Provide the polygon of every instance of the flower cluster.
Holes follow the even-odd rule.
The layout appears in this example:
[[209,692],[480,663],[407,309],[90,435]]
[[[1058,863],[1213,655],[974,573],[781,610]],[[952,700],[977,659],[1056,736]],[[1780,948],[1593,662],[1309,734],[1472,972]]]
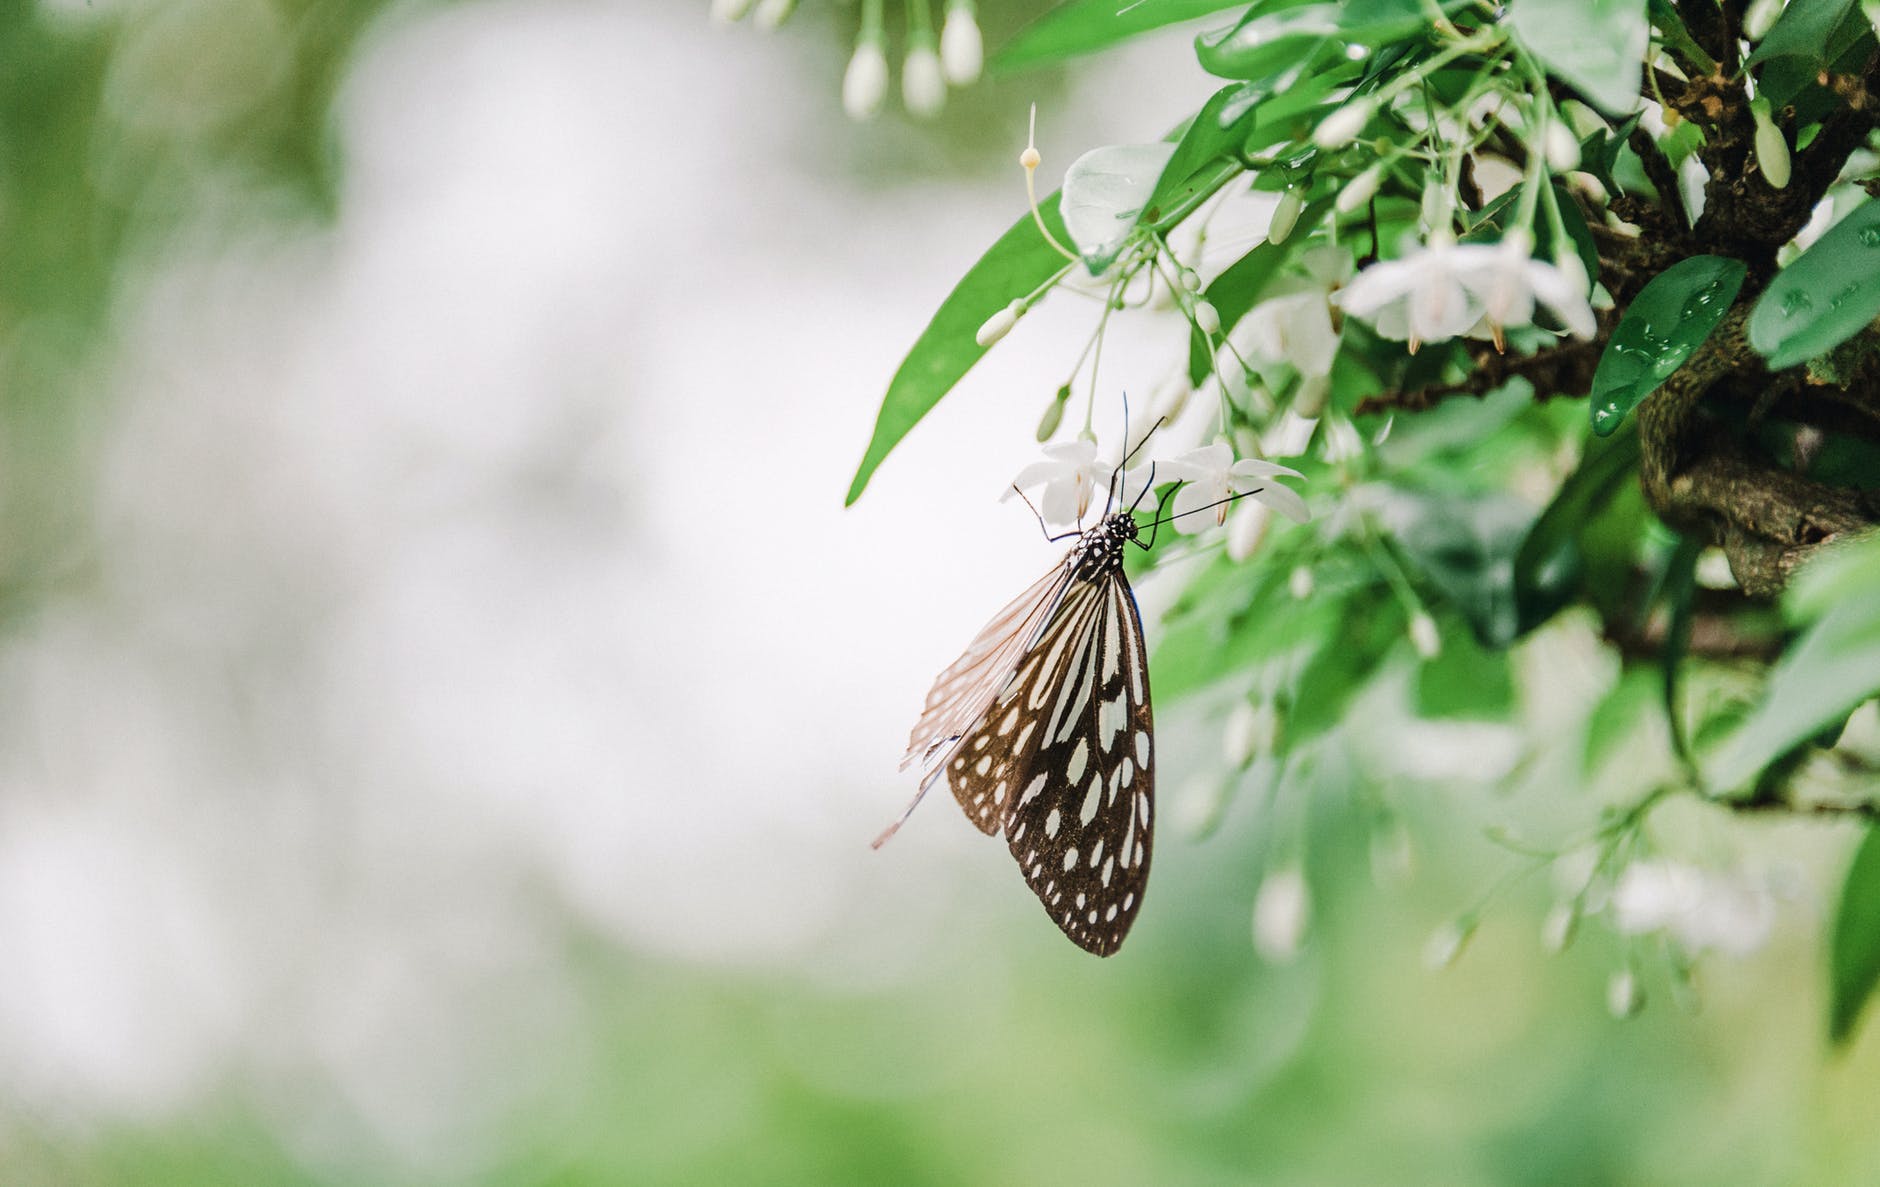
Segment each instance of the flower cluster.
[[[975,19],[974,0],[947,0],[944,24],[936,40],[926,0],[907,0],[907,37],[901,77],[902,100],[907,112],[919,118],[931,118],[943,110],[948,85],[965,86],[977,81],[983,67],[983,40]],[[861,25],[855,50],[845,73],[842,92],[844,109],[852,119],[866,120],[878,113],[887,94],[889,72],[886,37],[883,29],[882,0],[863,0]]]
[[1151,480],[1176,482],[1161,518],[1180,533],[1195,534],[1225,522],[1230,504],[1245,499],[1277,511],[1302,524],[1311,516],[1300,494],[1272,479],[1281,476],[1301,478],[1296,470],[1258,458],[1235,459],[1232,447],[1222,441],[1119,474],[1117,466],[1099,457],[1096,443],[1086,437],[1069,442],[1044,446],[1045,460],[1026,465],[1015,478],[1011,492],[1041,488],[1035,505],[1047,523],[1062,526],[1080,523],[1113,493],[1121,504],[1133,503]]

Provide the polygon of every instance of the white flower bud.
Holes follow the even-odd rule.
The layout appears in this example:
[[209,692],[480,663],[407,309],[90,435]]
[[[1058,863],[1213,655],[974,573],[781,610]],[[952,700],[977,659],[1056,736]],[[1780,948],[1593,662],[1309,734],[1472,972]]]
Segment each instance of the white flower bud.
[[1441,636],[1437,625],[1431,616],[1425,612],[1419,611],[1412,616],[1409,626],[1409,634],[1414,647],[1421,658],[1426,661],[1434,660],[1440,655],[1442,648]]
[[1229,558],[1238,563],[1251,557],[1259,548],[1270,524],[1271,510],[1267,505],[1255,499],[1242,499],[1228,521],[1226,548]]
[[1203,333],[1212,336],[1220,332],[1221,324],[1218,312],[1208,300],[1200,300],[1195,303],[1193,310],[1194,320]]
[[1303,207],[1303,197],[1299,188],[1290,187],[1282,193],[1270,219],[1267,235],[1268,242],[1275,245],[1283,244],[1292,234]]
[[1370,167],[1356,177],[1340,192],[1335,202],[1336,210],[1342,214],[1351,214],[1363,208],[1377,192],[1383,180],[1383,167],[1381,163]]
[[1223,724],[1222,731],[1223,756],[1230,767],[1243,768],[1249,765],[1256,753],[1261,727],[1259,711],[1249,701],[1241,700],[1229,713]]
[[1288,584],[1290,593],[1295,599],[1303,600],[1311,596],[1315,587],[1315,580],[1312,570],[1307,566],[1301,565],[1296,567],[1290,572]]
[[978,330],[975,337],[977,344],[983,348],[989,348],[1008,334],[1026,310],[1025,302],[1021,299],[1016,299],[987,319]]
[[1025,169],[1034,169],[1041,163],[1041,155],[1035,146],[1028,145],[1020,154],[1019,162]]
[[1173,802],[1170,823],[1181,835],[1198,840],[1211,835],[1219,827],[1236,780],[1215,770],[1194,774],[1178,791]]
[[956,86],[967,86],[979,79],[983,66],[983,45],[981,33],[970,6],[957,4],[949,7],[940,39],[940,55],[946,80]]
[[1543,137],[1544,154],[1548,164],[1555,172],[1564,173],[1577,169],[1581,161],[1580,146],[1569,128],[1559,118],[1548,121]]
[[1299,867],[1291,866],[1268,875],[1263,881],[1256,895],[1253,912],[1252,929],[1254,945],[1261,956],[1273,963],[1288,963],[1297,957],[1307,930],[1311,909],[1309,888]]
[[1362,132],[1374,113],[1374,105],[1368,98],[1358,98],[1348,102],[1321,122],[1312,134],[1312,142],[1322,150],[1333,150],[1344,147],[1352,141]]
[[1743,34],[1750,42],[1758,42],[1766,35],[1784,11],[1785,0],[1753,0],[1744,16],[1743,25]]
[[1293,395],[1293,410],[1301,417],[1316,418],[1322,414],[1327,404],[1331,385],[1330,374],[1302,377]]
[[1198,274],[1191,268],[1184,267],[1180,270],[1179,279],[1182,287],[1190,293],[1198,292],[1201,286]]
[[796,6],[796,0],[758,0],[755,16],[755,24],[766,30],[775,30],[792,14]]
[[1541,942],[1545,951],[1551,954],[1560,953],[1570,943],[1578,923],[1578,912],[1571,903],[1555,904],[1544,919],[1541,931]]
[[1757,161],[1765,180],[1774,189],[1785,189],[1791,177],[1791,165],[1789,148],[1783,133],[1772,121],[1766,100],[1758,100],[1752,104],[1751,111],[1755,126],[1754,143]]
[[1645,1000],[1643,991],[1635,974],[1629,968],[1618,971],[1610,978],[1607,988],[1607,1007],[1612,1016],[1622,1020],[1634,1017],[1642,1010]]
[[1474,931],[1476,924],[1473,918],[1465,918],[1442,924],[1430,937],[1423,950],[1423,964],[1432,971],[1448,967],[1457,959]]
[[904,105],[910,114],[922,119],[935,117],[945,106],[946,84],[939,56],[932,44],[930,33],[927,41],[911,45],[904,60],[902,74],[902,96]]
[[753,5],[753,0],[713,0],[710,11],[711,20],[715,23],[722,25],[732,24],[742,20],[750,11]]
[[889,78],[888,63],[882,46],[878,39],[867,39],[858,44],[845,72],[842,95],[844,109],[850,118],[859,121],[869,119],[878,111],[886,94]]

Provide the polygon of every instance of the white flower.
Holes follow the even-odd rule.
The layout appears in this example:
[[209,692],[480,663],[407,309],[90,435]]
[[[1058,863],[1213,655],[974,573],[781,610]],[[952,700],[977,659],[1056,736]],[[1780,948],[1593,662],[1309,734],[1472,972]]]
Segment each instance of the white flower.
[[1271,508],[1255,499],[1247,499],[1240,502],[1237,509],[1228,521],[1226,551],[1229,559],[1237,563],[1246,560],[1257,552],[1264,538],[1271,519]]
[[1537,301],[1551,310],[1576,337],[1589,340],[1597,329],[1591,308],[1575,280],[1552,264],[1532,258],[1533,237],[1523,229],[1515,229],[1484,255],[1472,253],[1459,269],[1460,282],[1479,300],[1482,308],[1481,323],[1470,332],[1479,336],[1484,326],[1499,348],[1503,345],[1503,327],[1530,324]]
[[1741,871],[1711,871],[1672,861],[1648,860],[1632,862],[1621,874],[1611,894],[1615,926],[1625,934],[1664,933],[1693,955],[1714,949],[1739,957],[1761,948],[1774,930],[1776,900],[1766,882]]
[[956,86],[970,85],[979,78],[983,64],[983,42],[970,5],[957,3],[949,6],[940,38],[940,54],[946,80]]
[[1183,484],[1176,492],[1171,513],[1172,524],[1181,532],[1192,534],[1206,529],[1210,521],[1206,516],[1187,518],[1204,509],[1216,511],[1211,521],[1215,526],[1225,522],[1229,497],[1243,494],[1283,513],[1296,522],[1304,523],[1311,517],[1298,493],[1271,480],[1276,476],[1303,477],[1298,472],[1273,462],[1257,459],[1234,460],[1232,448],[1221,441],[1209,446],[1188,452],[1162,465],[1160,476],[1181,480]]
[[1422,247],[1399,259],[1384,261],[1366,268],[1333,299],[1345,312],[1372,322],[1380,336],[1409,342],[1412,352],[1422,343],[1448,340],[1458,336],[1480,321],[1484,313],[1481,301],[1463,282],[1463,277],[1491,262],[1493,247],[1457,244],[1446,234],[1436,234]]
[[1622,1020],[1636,1016],[1644,1007],[1644,995],[1635,973],[1630,968],[1618,970],[1608,981],[1607,1000],[1608,1010],[1614,1018]]
[[858,44],[845,72],[842,95],[844,109],[853,120],[866,120],[877,112],[886,94],[888,83],[888,65],[884,49],[878,39],[865,39]]
[[930,118],[938,114],[945,106],[946,88],[941,62],[928,34],[926,42],[918,42],[910,47],[903,64],[902,75],[902,91],[903,103],[909,112],[919,118]]
[[1445,923],[1437,928],[1425,943],[1422,956],[1425,967],[1433,971],[1447,967],[1455,961],[1472,935],[1476,925],[1474,920],[1466,918]]
[[1319,246],[1300,253],[1297,263],[1298,271],[1279,280],[1268,288],[1266,298],[1252,308],[1235,327],[1229,338],[1241,354],[1251,354],[1270,364],[1290,364],[1303,378],[1328,377],[1339,347],[1339,334],[1334,324],[1331,295],[1351,277],[1352,263],[1349,253],[1337,247]]
[[753,0],[713,0],[710,11],[711,19],[717,24],[730,24],[742,20],[752,8]]
[[1286,964],[1296,957],[1305,935],[1310,915],[1310,894],[1302,872],[1296,865],[1271,874],[1263,880],[1255,899],[1252,930],[1256,949],[1267,961]]
[[1023,468],[1014,480],[1014,486],[1023,489],[1043,483],[1044,489],[1038,501],[1038,509],[1048,523],[1060,525],[1080,522],[1094,504],[1099,504],[1108,493],[1116,468],[1098,457],[1096,442],[1081,438],[1074,441],[1044,446],[1044,452],[1048,460],[1032,463]]

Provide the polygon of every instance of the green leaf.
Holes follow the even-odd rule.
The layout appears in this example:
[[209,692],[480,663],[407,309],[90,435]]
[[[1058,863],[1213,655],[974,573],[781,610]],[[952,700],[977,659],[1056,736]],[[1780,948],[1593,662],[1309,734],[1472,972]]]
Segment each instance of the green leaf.
[[1649,35],[1645,0],[1518,0],[1508,17],[1523,46],[1553,75],[1577,90],[1595,107],[1612,116],[1623,116],[1638,107],[1644,57]]
[[1100,275],[1130,243],[1143,211],[1176,147],[1167,143],[1105,146],[1084,153],[1068,168],[1061,193],[1060,210],[1070,238],[1093,276]]
[[1695,764],[1680,712],[1678,692],[1682,664],[1688,649],[1695,615],[1695,570],[1704,543],[1698,536],[1682,536],[1667,563],[1659,584],[1662,601],[1670,607],[1671,615],[1660,660],[1662,671],[1662,701],[1674,751],[1687,770],[1695,771]]
[[1134,4],[1121,0],[1069,0],[1032,21],[993,56],[991,66],[998,71],[1018,70],[1100,50],[1147,31],[1200,18],[1228,9],[1241,7],[1245,0],[1143,0]]
[[1855,854],[1846,877],[1830,943],[1830,991],[1829,1034],[1834,1043],[1844,1043],[1851,1035],[1862,1008],[1880,980],[1880,826],[1868,828]]
[[1799,57],[1823,64],[1822,54],[1836,28],[1854,6],[1853,0],[1793,0],[1744,63],[1748,66],[1783,57]]
[[1732,305],[1747,272],[1742,261],[1709,255],[1682,260],[1654,278],[1631,302],[1611,337],[1596,370],[1591,391],[1591,413],[1594,430],[1602,436],[1610,435],[1633,407],[1663,384],[1705,341]]
[[1463,615],[1483,645],[1502,648],[1515,637],[1518,618],[1511,582],[1511,564],[1528,522],[1528,508],[1517,499],[1496,495],[1477,497],[1404,495],[1383,517],[1414,569]]
[[[873,433],[844,504],[853,505],[885,457],[986,352],[974,339],[980,324],[1011,301],[1031,293],[1065,266],[1065,258],[1043,240],[1027,212],[974,265],[943,302],[898,369],[883,401]],[[1055,194],[1040,203],[1040,214],[1055,235],[1065,233]]]
[[1303,76],[1318,53],[1340,30],[1338,5],[1319,2],[1242,21],[1221,31],[1200,34],[1195,41],[1196,58],[1203,69],[1219,77],[1261,82],[1278,91]]
[[1820,355],[1839,345],[1880,316],[1880,202],[1868,201],[1857,207],[1777,275],[1757,302],[1749,320],[1748,335],[1751,345],[1767,358],[1771,369],[1784,369]]
[[1599,180],[1611,194],[1622,193],[1622,188],[1613,176],[1613,172],[1632,132],[1642,117],[1635,113],[1618,127],[1597,129],[1581,142],[1581,168]]
[[1797,574],[1785,599],[1785,608],[1796,620],[1813,620],[1772,669],[1763,696],[1742,727],[1717,750],[1706,767],[1707,783],[1718,792],[1731,792],[1752,784],[1762,771],[1844,719],[1850,711],[1880,692],[1880,581],[1880,535],[1834,548]]
[[1223,88],[1214,94],[1190,122],[1167,161],[1145,205],[1143,220],[1153,224],[1163,219],[1195,175],[1224,160],[1238,160],[1254,111],[1252,105],[1244,102],[1250,88],[1245,84],[1235,84]]
[[1578,469],[1565,480],[1552,502],[1533,523],[1515,556],[1513,577],[1517,634],[1526,634],[1575,600],[1586,561],[1580,538],[1584,526],[1609,502],[1637,465],[1640,450],[1635,433],[1628,433],[1606,440],[1592,439]]

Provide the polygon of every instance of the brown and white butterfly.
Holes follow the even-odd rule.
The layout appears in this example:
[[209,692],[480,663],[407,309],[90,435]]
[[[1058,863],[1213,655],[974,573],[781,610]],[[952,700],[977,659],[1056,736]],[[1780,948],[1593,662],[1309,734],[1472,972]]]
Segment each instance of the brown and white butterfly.
[[920,764],[925,774],[912,804],[874,843],[877,848],[898,830],[930,787],[944,776],[971,823],[989,835],[1002,832],[1029,885],[1053,920],[1075,944],[1103,957],[1118,951],[1140,910],[1150,867],[1154,810],[1154,742],[1147,654],[1138,608],[1124,570],[1124,548],[1131,542],[1147,550],[1132,508],[1111,511],[1078,538],[1063,560],[994,617],[931,688],[901,766]]

